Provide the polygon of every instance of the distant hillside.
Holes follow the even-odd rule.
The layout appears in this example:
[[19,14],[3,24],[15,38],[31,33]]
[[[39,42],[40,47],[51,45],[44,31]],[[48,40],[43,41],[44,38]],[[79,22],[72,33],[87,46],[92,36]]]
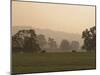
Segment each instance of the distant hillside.
[[18,30],[28,29],[32,29],[32,27],[26,26],[12,26],[12,35],[16,34],[16,32],[20,31]]
[[[34,29],[36,32],[36,34],[43,34],[47,37],[46,38],[50,37],[54,38],[57,42],[59,45],[60,43],[63,39],[66,39],[71,42],[72,41],[74,40],[79,42],[81,46],[83,42],[82,41],[81,34],[68,33],[59,31],[56,31],[48,29],[36,29],[38,28]],[[12,35],[13,35],[18,31],[24,29],[32,29],[32,27],[24,26],[26,27],[18,26],[13,26],[12,29]]]

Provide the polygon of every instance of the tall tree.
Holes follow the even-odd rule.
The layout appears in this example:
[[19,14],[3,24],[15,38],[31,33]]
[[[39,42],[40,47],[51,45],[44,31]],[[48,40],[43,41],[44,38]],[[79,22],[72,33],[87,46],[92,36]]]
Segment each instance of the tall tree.
[[44,50],[46,48],[47,42],[47,41],[44,35],[42,34],[38,35],[37,36],[37,40],[40,47],[40,48]]
[[72,41],[70,47],[72,50],[78,50],[79,48],[79,42],[77,41]]
[[89,29],[87,29],[82,32],[82,37],[84,40],[84,46],[83,44],[82,48],[88,50],[86,51],[96,50],[96,26],[92,27],[88,30]]
[[55,40],[53,38],[49,37],[48,40],[48,42],[49,48],[54,50],[57,49],[57,44]]
[[60,49],[63,50],[69,50],[70,48],[70,46],[69,41],[65,40],[62,40],[61,44],[60,45]]

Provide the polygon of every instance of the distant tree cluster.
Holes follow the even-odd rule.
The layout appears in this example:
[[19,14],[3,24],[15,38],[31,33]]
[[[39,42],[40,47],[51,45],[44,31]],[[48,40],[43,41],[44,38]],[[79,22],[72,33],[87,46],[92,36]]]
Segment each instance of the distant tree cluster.
[[86,49],[88,51],[96,50],[96,26],[92,27],[89,29],[84,30],[82,33],[82,37],[84,40],[84,46],[83,44],[82,49]]
[[60,45],[59,49],[64,50],[78,50],[79,48],[79,42],[77,41],[72,41],[70,45],[70,42],[67,40],[62,40],[61,44]]
[[51,50],[56,50],[57,49],[57,45],[56,41],[52,38],[50,37],[46,40],[45,36],[42,34],[41,34],[37,36],[37,40],[39,45],[42,50],[48,49]]
[[78,50],[79,48],[79,42],[77,41],[73,41],[72,40],[71,45],[69,41],[64,39],[64,41],[63,39],[58,47],[58,45],[54,38],[48,37],[47,41],[45,37],[43,34],[39,34],[41,35],[38,35],[37,39],[38,37],[38,43],[41,49],[44,50]]

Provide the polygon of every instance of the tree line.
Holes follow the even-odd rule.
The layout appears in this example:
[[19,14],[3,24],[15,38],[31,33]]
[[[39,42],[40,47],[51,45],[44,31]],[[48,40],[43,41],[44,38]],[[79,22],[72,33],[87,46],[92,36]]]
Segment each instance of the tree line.
[[39,35],[37,35],[37,40],[39,45],[42,50],[46,50],[44,49],[49,50],[47,49],[52,50],[68,50],[75,49],[79,49],[79,42],[77,41],[72,41],[71,44],[68,40],[64,39],[61,41],[60,45],[58,45],[54,38],[48,37],[48,39],[45,38],[45,35],[41,34]]
[[[12,51],[15,52],[39,52],[49,50],[74,50],[74,51],[79,49],[79,45],[80,46],[78,41],[72,41],[71,44],[68,40],[64,39],[61,41],[60,45],[58,45],[54,38],[50,37],[49,37],[46,39],[45,35],[41,34],[38,35],[36,34],[34,29],[31,29],[27,30],[19,30],[16,34],[12,36]],[[92,27],[89,29],[84,30],[82,33],[82,37],[84,40],[84,45],[83,43],[82,49],[88,50],[86,51],[96,50],[96,27],[94,27],[96,26]]]
[[12,51],[15,52],[37,52],[45,50],[45,51],[48,50],[72,50],[70,49],[77,50],[79,47],[79,42],[75,41],[72,41],[72,42],[71,45],[69,41],[64,39],[64,41],[63,39],[58,47],[58,45],[54,38],[48,37],[48,39],[45,38],[45,35],[41,34],[38,35],[36,34],[34,29],[29,29],[31,30],[19,30],[16,34],[12,36]]

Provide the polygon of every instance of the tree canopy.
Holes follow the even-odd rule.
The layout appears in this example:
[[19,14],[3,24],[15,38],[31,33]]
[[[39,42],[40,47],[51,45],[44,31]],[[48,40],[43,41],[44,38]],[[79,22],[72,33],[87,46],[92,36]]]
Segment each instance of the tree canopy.
[[69,50],[70,49],[70,45],[68,40],[62,40],[61,44],[60,45],[60,49],[63,50]]
[[87,51],[96,50],[96,26],[92,27],[89,29],[84,30],[82,33],[82,37],[84,40],[84,46],[83,44],[82,49],[86,49]]
[[12,37],[12,45],[13,51],[16,51],[14,52],[18,51],[19,53],[19,51],[28,52],[35,52],[41,50],[37,42],[37,35],[36,35],[34,30],[32,29],[28,30],[20,30],[13,36]]

